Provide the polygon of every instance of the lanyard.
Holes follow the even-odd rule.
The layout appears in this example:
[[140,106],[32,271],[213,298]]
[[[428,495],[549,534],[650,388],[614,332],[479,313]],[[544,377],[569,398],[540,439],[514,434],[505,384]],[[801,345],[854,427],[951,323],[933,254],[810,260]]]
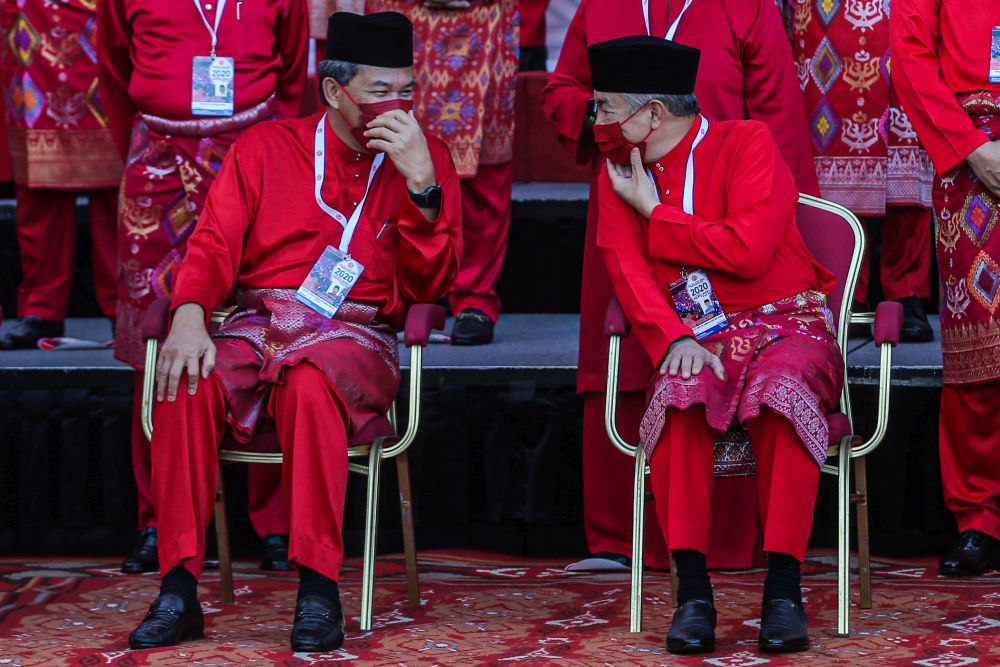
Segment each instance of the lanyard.
[[[693,2],[693,0],[686,0],[678,16],[670,26],[665,36],[666,40],[673,40],[675,34],[683,16]],[[651,35],[651,30],[649,14],[649,0],[642,0],[642,5],[645,24],[647,35]]]
[[206,28],[211,36],[211,56],[213,60],[216,58],[216,48],[218,41],[218,30],[227,0],[218,0],[215,17],[214,27],[210,25],[201,4],[201,0],[193,0],[196,8]]
[[368,179],[365,194],[348,220],[341,212],[327,205],[322,198],[322,188],[325,175],[325,138],[327,119],[325,113],[320,119],[315,132],[315,153],[314,172],[315,182],[314,189],[316,201],[322,211],[334,219],[344,228],[339,248],[342,253],[348,254],[349,247],[366,201],[373,181],[384,160],[385,154],[381,152],[375,156]]
[[[694,201],[693,203],[694,191],[695,172],[694,163],[694,151],[707,133],[709,128],[709,121],[705,116],[699,115],[701,122],[698,132],[692,143],[687,160],[683,193],[682,206],[685,213],[689,215],[694,215]],[[656,182],[653,176],[652,171],[647,169],[647,174],[654,183]],[[656,192],[658,200],[660,201],[659,189],[657,187]]]

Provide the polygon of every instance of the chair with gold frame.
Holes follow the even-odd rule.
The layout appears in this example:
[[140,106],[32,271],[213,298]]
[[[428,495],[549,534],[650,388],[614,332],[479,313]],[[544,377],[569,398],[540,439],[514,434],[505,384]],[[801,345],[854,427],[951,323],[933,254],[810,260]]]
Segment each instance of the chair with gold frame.
[[[800,232],[814,256],[837,277],[837,285],[827,301],[838,325],[837,340],[844,357],[845,382],[840,403],[841,411],[828,416],[831,444],[823,472],[838,476],[838,636],[849,635],[850,592],[849,507],[852,502],[857,508],[859,567],[861,589],[860,606],[865,609],[872,607],[865,456],[873,451],[884,439],[888,423],[892,349],[899,341],[902,312],[901,304],[893,302],[880,303],[875,313],[851,314],[851,303],[865,251],[865,236],[860,221],[847,209],[834,203],[800,193],[797,219]],[[640,632],[642,623],[642,557],[644,541],[645,478],[649,471],[643,447],[630,444],[621,437],[617,427],[617,397],[621,341],[628,333],[628,323],[617,300],[611,300],[605,322],[605,333],[609,338],[607,390],[605,424],[611,442],[625,454],[635,458],[630,623],[630,632]],[[877,420],[873,434],[866,441],[854,432],[848,384],[846,380],[847,332],[849,323],[874,323],[874,342],[880,349]],[[855,493],[850,493],[850,459],[854,459]]]
[[[419,591],[411,490],[407,450],[414,440],[420,423],[423,349],[429,342],[431,331],[444,329],[446,311],[439,305],[418,304],[410,307],[405,324],[404,343],[410,352],[408,411],[406,430],[402,435],[398,434],[395,402],[388,414],[352,437],[348,449],[348,471],[367,476],[366,512],[363,554],[360,629],[368,632],[372,626],[378,504],[382,461],[396,459],[406,572],[408,601],[412,608],[419,607]],[[225,603],[233,603],[233,576],[222,469],[226,463],[251,463],[282,464],[282,453],[273,432],[267,432],[244,446],[227,435],[218,452],[220,467],[215,509],[215,519],[220,565],[222,598]],[[166,337],[169,300],[161,299],[153,303],[145,318],[143,336],[147,344],[145,365],[147,369],[155,368],[160,342]],[[142,426],[147,439],[152,439],[155,374],[146,372],[143,377]],[[212,313],[212,325],[218,325],[229,314],[223,310]]]

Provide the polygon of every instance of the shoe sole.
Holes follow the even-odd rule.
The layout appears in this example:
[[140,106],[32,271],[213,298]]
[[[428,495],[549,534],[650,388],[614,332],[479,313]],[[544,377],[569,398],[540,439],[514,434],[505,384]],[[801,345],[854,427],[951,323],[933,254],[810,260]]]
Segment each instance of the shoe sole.
[[299,644],[291,643],[291,648],[293,652],[302,653],[323,653],[338,650],[341,648],[344,642],[344,635],[341,635],[338,641],[331,642],[329,645],[307,644]]
[[673,646],[667,645],[668,652],[676,654],[695,654],[713,652],[715,649],[715,642],[714,640],[706,644],[700,645],[691,645]]
[[493,338],[491,337],[485,340],[474,339],[468,339],[456,338],[452,337],[451,342],[452,345],[463,346],[471,346],[488,344],[492,342]]
[[808,640],[803,641],[805,642],[773,644],[765,642],[759,642],[759,651],[767,653],[786,653],[806,651],[810,648],[810,644]]
[[199,640],[204,638],[204,630],[190,632],[183,634],[179,640],[174,642],[161,643],[149,642],[134,642],[129,637],[129,645],[131,650],[138,650],[160,648],[174,646],[185,641]]

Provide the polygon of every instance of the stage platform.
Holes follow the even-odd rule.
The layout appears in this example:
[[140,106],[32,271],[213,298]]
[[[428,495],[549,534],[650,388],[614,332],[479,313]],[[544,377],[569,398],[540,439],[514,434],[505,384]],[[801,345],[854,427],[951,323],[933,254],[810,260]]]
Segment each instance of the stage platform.
[[[572,386],[575,382],[578,349],[579,317],[571,314],[511,314],[502,316],[498,324],[494,343],[486,346],[464,347],[441,344],[433,344],[425,355],[425,381],[434,384],[490,384],[529,381],[548,387]],[[131,386],[133,370],[114,359],[111,349],[95,350],[45,351],[37,350],[0,352],[0,388],[106,388]],[[898,386],[936,387],[941,385],[941,356],[939,342],[924,344],[904,344],[896,348],[893,358],[893,385]],[[869,340],[852,340],[848,363],[850,381],[862,384],[876,384],[878,377],[878,351]],[[108,320],[96,318],[69,319],[66,336],[103,342],[112,336]],[[405,370],[409,358],[401,346],[401,360]],[[11,320],[0,327],[0,333],[15,323]],[[937,318],[932,318],[937,339],[939,332]]]

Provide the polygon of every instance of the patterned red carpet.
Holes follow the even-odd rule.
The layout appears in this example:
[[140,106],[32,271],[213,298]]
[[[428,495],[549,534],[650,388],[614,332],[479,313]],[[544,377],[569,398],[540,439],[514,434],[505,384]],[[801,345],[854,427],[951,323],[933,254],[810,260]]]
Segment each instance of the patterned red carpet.
[[342,650],[331,654],[292,654],[286,649],[295,588],[293,576],[260,573],[247,563],[237,571],[238,604],[220,606],[217,573],[208,572],[200,589],[207,620],[207,639],[163,650],[128,652],[126,634],[142,617],[157,588],[156,577],[121,576],[109,560],[0,560],[0,666],[129,665],[323,665],[346,662],[377,665],[501,665],[511,663],[574,665],[708,665],[718,667],[765,665],[916,665],[934,667],[1000,664],[1000,583],[996,575],[967,580],[938,579],[934,561],[878,562],[875,566],[875,610],[853,609],[853,635],[842,639],[834,634],[836,611],[833,560],[828,553],[813,553],[804,575],[814,650],[791,657],[763,656],[755,650],[762,571],[714,575],[719,618],[718,649],[714,654],[680,659],[666,653],[662,646],[670,615],[668,578],[660,572],[646,576],[646,631],[640,635],[628,634],[628,574],[569,574],[562,569],[564,562],[528,560],[478,553],[427,552],[421,554],[422,603],[418,611],[407,609],[401,557],[382,557],[376,587],[376,627],[373,633],[358,633],[359,561],[350,561],[342,579],[343,602],[348,613],[348,638]]

